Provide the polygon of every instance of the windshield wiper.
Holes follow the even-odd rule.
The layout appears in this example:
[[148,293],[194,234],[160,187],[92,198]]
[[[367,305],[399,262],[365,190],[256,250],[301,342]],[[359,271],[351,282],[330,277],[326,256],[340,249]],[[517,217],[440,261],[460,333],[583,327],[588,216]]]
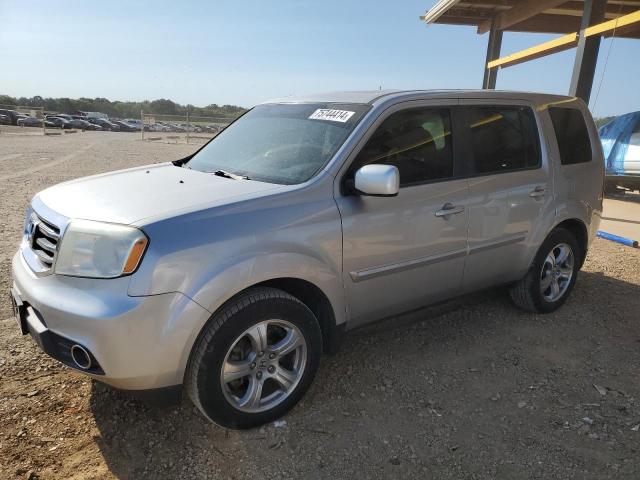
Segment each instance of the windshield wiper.
[[219,170],[211,172],[210,172],[217,176],[219,176],[236,180],[249,180],[249,177],[245,175],[241,175],[235,174],[234,173],[223,170]]

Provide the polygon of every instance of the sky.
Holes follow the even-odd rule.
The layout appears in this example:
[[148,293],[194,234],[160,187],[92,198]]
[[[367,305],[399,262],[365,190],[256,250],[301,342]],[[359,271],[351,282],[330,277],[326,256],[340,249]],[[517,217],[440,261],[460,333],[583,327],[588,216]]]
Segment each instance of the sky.
[[[0,94],[15,96],[71,97],[105,97],[111,100],[138,100],[168,98],[185,105],[232,104],[248,107],[270,98],[325,91],[379,89],[481,88],[488,34],[478,36],[473,27],[438,25],[428,26],[417,18],[436,2],[432,0],[313,0],[172,1],[154,0],[67,1],[63,2],[0,0]],[[605,39],[602,43],[590,107],[596,117],[640,110],[640,40]],[[499,89],[539,91],[567,94],[576,50],[571,50],[499,71],[497,85]],[[503,56],[550,39],[557,35],[505,33],[502,49]]]

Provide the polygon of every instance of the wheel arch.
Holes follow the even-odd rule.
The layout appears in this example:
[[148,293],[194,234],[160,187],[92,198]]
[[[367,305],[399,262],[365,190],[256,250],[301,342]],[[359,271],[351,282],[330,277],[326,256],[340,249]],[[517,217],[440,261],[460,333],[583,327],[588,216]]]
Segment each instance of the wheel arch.
[[284,291],[295,297],[303,303],[312,311],[318,322],[322,333],[323,347],[323,353],[335,353],[339,347],[345,328],[345,322],[337,324],[336,314],[332,305],[326,294],[316,285],[311,282],[299,278],[287,277],[280,277],[261,282],[248,288],[261,287],[269,287],[279,289]]
[[225,297],[215,308],[208,310],[211,315],[194,334],[191,340],[185,347],[181,364],[182,375],[185,374],[194,349],[206,328],[217,312],[223,309],[231,302],[249,290],[258,287],[269,287],[279,289],[286,292],[295,297],[309,308],[318,321],[322,335],[324,353],[335,353],[339,347],[346,325],[344,314],[340,315],[341,311],[337,311],[326,292],[320,287],[311,281],[297,277],[289,276],[281,276],[259,280],[229,293]]
[[554,230],[558,228],[563,228],[572,233],[581,248],[580,267],[581,268],[585,260],[588,248],[588,231],[586,225],[582,220],[575,218],[569,218],[562,221],[555,226]]

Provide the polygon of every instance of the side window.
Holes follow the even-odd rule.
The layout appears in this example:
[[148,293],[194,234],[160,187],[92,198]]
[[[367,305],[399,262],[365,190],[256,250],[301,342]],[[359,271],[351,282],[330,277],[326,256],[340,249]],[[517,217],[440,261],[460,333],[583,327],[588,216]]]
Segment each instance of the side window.
[[538,132],[533,113],[529,107],[491,106],[465,107],[467,123],[470,133],[470,138],[474,161],[471,174],[481,174],[498,173],[540,166],[540,160]]
[[452,177],[454,169],[450,111],[446,108],[415,108],[394,113],[381,124],[358,155],[351,168],[351,173],[362,166],[370,164],[384,164],[396,166],[400,171],[400,187]]
[[590,138],[583,114],[580,110],[571,108],[554,107],[550,107],[549,110],[555,133],[559,150],[561,164],[564,165],[589,162],[592,158]]
[[636,125],[630,136],[629,145],[633,147],[640,147],[640,120],[638,120]]

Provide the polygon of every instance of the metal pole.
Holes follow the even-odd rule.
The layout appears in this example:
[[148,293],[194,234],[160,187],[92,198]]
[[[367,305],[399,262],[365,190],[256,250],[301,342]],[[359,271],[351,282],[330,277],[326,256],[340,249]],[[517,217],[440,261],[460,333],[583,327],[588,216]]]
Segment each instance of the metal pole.
[[141,111],[141,123],[142,121],[141,130],[141,140],[144,140],[144,113],[142,109]]
[[187,145],[189,142],[190,121],[189,111],[187,111],[187,125],[186,140]]
[[42,122],[43,132],[43,136],[46,136],[45,118],[44,113],[44,108],[43,106],[41,112],[42,120],[41,118]]
[[498,67],[490,69],[486,66],[489,62],[496,59],[500,56],[503,33],[502,30],[498,30],[498,22],[495,16],[492,20],[488,41],[485,65],[482,89],[495,89],[497,79]]
[[570,88],[569,95],[581,98],[588,104],[591,93],[601,39],[601,35],[596,35],[586,38],[584,34],[585,29],[604,20],[607,0],[585,0],[583,13],[579,36]]

